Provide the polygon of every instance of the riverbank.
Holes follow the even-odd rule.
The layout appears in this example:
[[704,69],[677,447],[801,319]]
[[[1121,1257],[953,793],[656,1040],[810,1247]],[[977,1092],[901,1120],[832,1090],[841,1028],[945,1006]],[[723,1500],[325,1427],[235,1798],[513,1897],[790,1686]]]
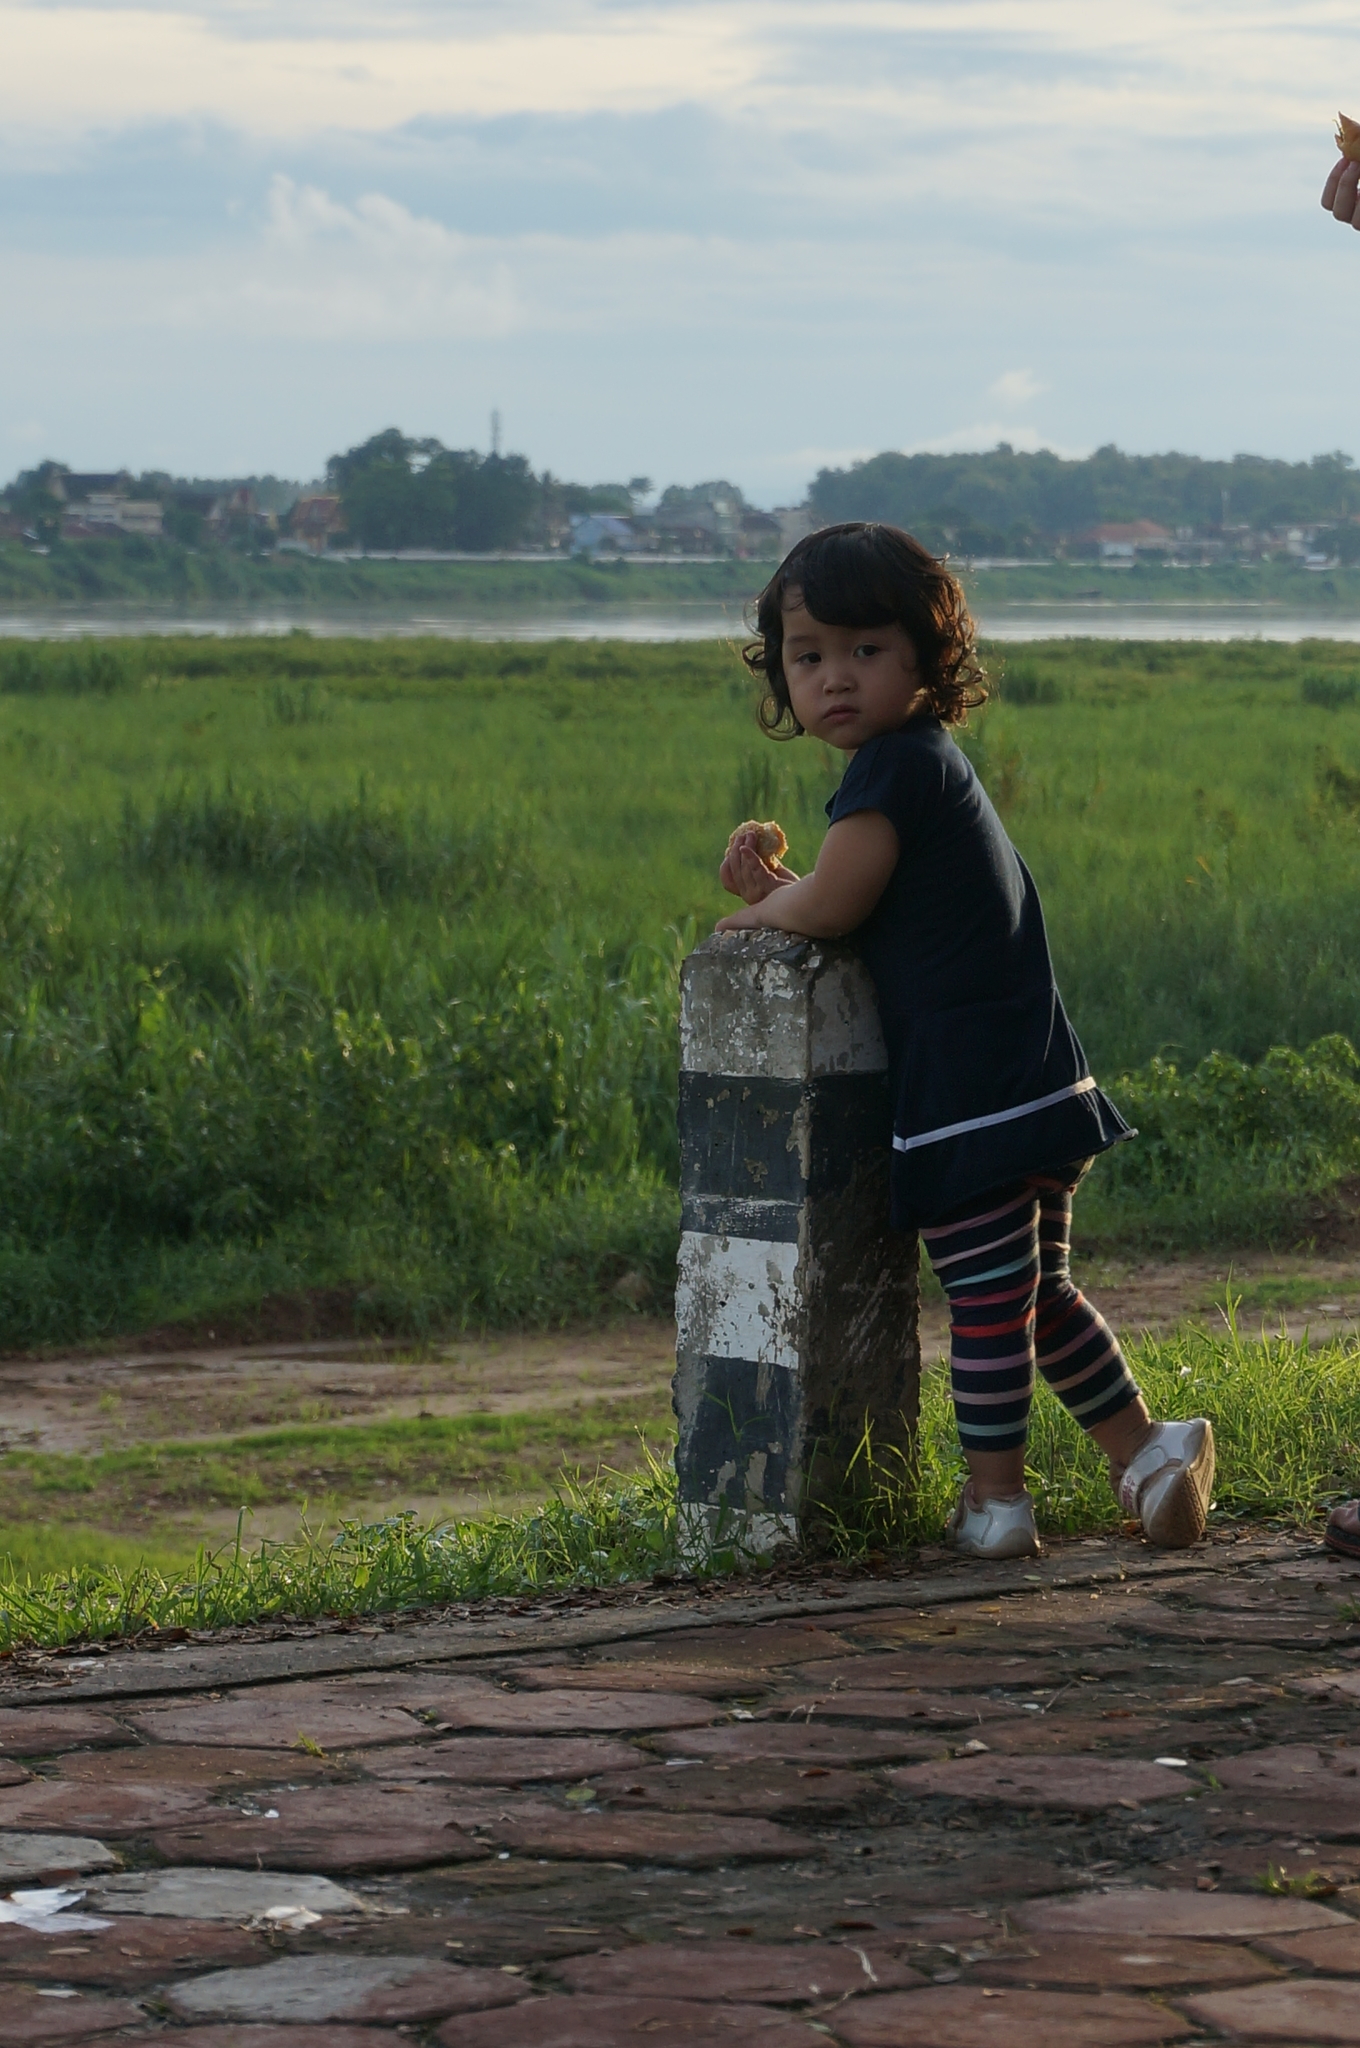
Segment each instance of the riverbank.
[[[20,614],[34,634],[65,630],[118,631],[123,617],[136,613],[139,630],[155,629],[155,613],[162,609],[189,622],[201,611],[208,630],[217,609],[240,631],[243,609],[259,613],[259,630],[277,630],[335,620],[337,627],[434,631],[557,624],[568,636],[586,615],[608,620],[614,632],[623,616],[658,611],[675,614],[678,637],[687,637],[686,612],[702,612],[704,637],[741,628],[743,611],[772,569],[773,561],[674,561],[653,557],[598,563],[567,557],[432,561],[195,552],[170,542],[112,541],[56,545],[44,556],[13,543],[0,545],[0,632]],[[1123,620],[1128,612],[1230,611],[1236,630],[1270,632],[1281,617],[1360,620],[1360,567],[1313,573],[1294,560],[1180,569],[1140,563],[1129,569],[1083,562],[961,570],[970,600],[985,622],[1031,608],[1078,607],[1098,635],[1102,616]]]

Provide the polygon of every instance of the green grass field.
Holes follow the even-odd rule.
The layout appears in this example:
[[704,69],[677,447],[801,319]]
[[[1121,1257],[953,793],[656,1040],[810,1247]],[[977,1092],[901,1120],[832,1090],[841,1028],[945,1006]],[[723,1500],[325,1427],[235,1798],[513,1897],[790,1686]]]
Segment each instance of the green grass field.
[[[715,867],[731,824],[751,813],[782,817],[797,865],[814,857],[839,759],[803,740],[780,748],[761,738],[735,646],[325,641],[289,638],[0,646],[0,1340],[6,1348],[71,1344],[178,1319],[222,1329],[267,1326],[272,1297],[311,1299],[324,1325],[411,1333],[627,1313],[613,1289],[664,1308],[676,1249],[675,976],[685,951],[723,909]],[[1360,1146],[1360,648],[1053,643],[990,658],[1002,692],[965,740],[1043,891],[1061,983],[1096,1068],[1143,1134],[1097,1167],[1078,1207],[1079,1232],[1105,1245],[1308,1245],[1354,1215]],[[666,1419],[603,1402],[585,1414],[289,1429],[76,1457],[7,1453],[4,1550],[33,1571],[75,1563],[85,1576],[43,1582],[0,1620],[12,1640],[331,1605],[372,1605],[629,1573],[672,1554],[669,1496],[660,1480],[572,1492],[536,1516],[487,1520],[482,1534],[423,1536],[410,1523],[184,1571],[193,1510],[306,1499],[323,1519],[346,1499],[543,1495],[560,1461],[636,1465],[636,1437]],[[1194,1396],[1226,1433],[1224,1504],[1244,1513],[1304,1514],[1359,1480],[1355,1348],[1272,1351],[1186,1338],[1193,1349],[1139,1360],[1165,1408]],[[889,1474],[845,1541],[924,1533],[956,1477],[941,1386],[928,1381],[917,1504],[906,1510]],[[1035,1476],[1050,1527],[1099,1526],[1110,1512],[1099,1473],[1056,1416],[1035,1428]]]
[[[798,862],[814,858],[839,761],[824,748],[763,740],[734,646],[321,641],[287,639],[0,647],[0,1324],[9,1347],[66,1342],[179,1318],[240,1323],[269,1295],[319,1289],[357,1326],[422,1331],[464,1323],[542,1323],[597,1311],[622,1273],[647,1275],[663,1300],[674,1248],[676,966],[723,907],[714,872],[730,824],[752,812],[782,816]],[[1341,646],[1061,644],[994,659],[1003,692],[966,741],[1043,889],[1062,986],[1094,1063],[1145,1134],[1098,1169],[1078,1216],[1087,1234],[1170,1243],[1302,1241],[1360,1160],[1360,887],[1360,651]]]

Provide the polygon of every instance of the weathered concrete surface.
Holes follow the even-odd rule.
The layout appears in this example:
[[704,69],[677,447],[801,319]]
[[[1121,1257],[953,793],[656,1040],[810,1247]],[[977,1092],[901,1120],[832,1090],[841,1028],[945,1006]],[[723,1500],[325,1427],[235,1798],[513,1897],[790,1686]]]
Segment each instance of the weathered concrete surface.
[[870,979],[851,949],[767,933],[714,935],[689,957],[682,978],[680,1122],[682,1229],[677,1296],[677,1466],[682,1500],[694,1515],[762,1543],[814,1518],[817,1502],[836,1495],[867,1423],[880,1450],[905,1448],[918,1392],[916,1239],[887,1225],[891,1123],[886,1057]]
[[525,1993],[504,1973],[421,1958],[317,1955],[289,1957],[257,1968],[222,1970],[170,1988],[166,2003],[179,2017],[284,2022],[415,2022],[515,2003]]
[[[1360,2036],[1360,1842],[1344,1839],[1355,1800],[1360,1629],[1349,1617],[1360,1574],[1297,1542],[1225,1541],[1161,1562],[1126,1542],[1056,1546],[1045,1560],[992,1571],[941,1563],[873,1583],[824,1577],[710,1595],[663,1588],[569,1625],[593,1636],[572,1652],[548,1610],[392,1630],[372,1676],[277,1677],[284,1642],[233,1648],[229,1697],[189,1696],[161,1711],[137,1680],[159,1681],[166,1655],[106,1660],[99,1724],[69,1717],[62,1749],[15,1669],[8,1690],[36,1748],[15,1754],[57,1814],[64,1793],[136,1792],[143,1819],[97,1850],[130,1866],[72,1879],[85,1896],[34,1927],[0,1923],[0,2041],[179,2042],[192,2048],[380,2048],[383,2041],[530,2048],[761,2038],[768,2048],[1141,2047],[1183,2039],[1348,2044]],[[212,1864],[222,1845],[253,1841],[258,1860],[314,1849],[317,1860],[297,1872]],[[616,1705],[622,1723],[608,1733],[560,1732],[555,1715],[593,1697]],[[278,1740],[327,1717],[342,1738],[324,1761]],[[437,1733],[459,1701],[513,1733]],[[162,1825],[156,1790],[193,1793],[195,1812]],[[37,1829],[59,1856],[94,1853],[78,1835]]]
[[73,1836],[8,1831],[0,1831],[0,1885],[9,1888],[66,1873],[83,1873],[111,1870],[118,1866],[118,1856],[100,1841]]
[[97,1913],[243,1923],[299,1908],[317,1916],[358,1913],[363,1905],[355,1893],[322,1876],[248,1873],[211,1868],[153,1867],[94,1882],[88,1892],[88,1908]]

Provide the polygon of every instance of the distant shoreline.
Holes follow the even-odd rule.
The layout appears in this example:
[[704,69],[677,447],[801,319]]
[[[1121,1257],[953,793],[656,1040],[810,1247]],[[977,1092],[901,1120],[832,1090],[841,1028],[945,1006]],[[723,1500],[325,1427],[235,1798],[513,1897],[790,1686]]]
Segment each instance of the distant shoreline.
[[[273,603],[334,614],[338,608],[400,606],[427,603],[501,612],[524,604],[562,612],[703,603],[734,607],[734,624],[771,572],[773,560],[638,558],[594,563],[583,558],[515,556],[434,561],[368,557],[246,556],[223,550],[196,552],[167,542],[59,544],[43,556],[14,543],[0,544],[0,613],[130,606],[184,608]],[[959,570],[977,607],[1024,604],[1087,604],[1100,610],[1130,605],[1256,605],[1296,612],[1360,612],[1360,567],[1313,571],[1292,560],[1195,568],[1062,562]]]

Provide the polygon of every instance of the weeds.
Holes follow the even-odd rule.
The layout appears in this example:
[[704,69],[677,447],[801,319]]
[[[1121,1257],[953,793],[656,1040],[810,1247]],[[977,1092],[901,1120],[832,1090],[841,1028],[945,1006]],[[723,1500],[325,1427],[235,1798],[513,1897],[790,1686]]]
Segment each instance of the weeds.
[[88,1568],[0,1581],[0,1652],[35,1643],[46,1647],[171,1630],[209,1630],[272,1619],[381,1613],[474,1600],[625,1583],[680,1564],[673,1476],[653,1455],[641,1476],[625,1483],[607,1475],[583,1482],[564,1475],[549,1502],[533,1513],[423,1526],[408,1513],[369,1526],[345,1522],[333,1536],[307,1529],[297,1542],[245,1546],[243,1514],[234,1542],[214,1552],[201,1546],[190,1569],[176,1575],[148,1566]]
[[1256,1888],[1267,1895],[1277,1897],[1291,1897],[1316,1900],[1334,1896],[1338,1889],[1337,1884],[1320,1871],[1311,1871],[1305,1874],[1290,1876],[1285,1867],[1270,1863],[1264,1873],[1258,1874],[1254,1881]]

